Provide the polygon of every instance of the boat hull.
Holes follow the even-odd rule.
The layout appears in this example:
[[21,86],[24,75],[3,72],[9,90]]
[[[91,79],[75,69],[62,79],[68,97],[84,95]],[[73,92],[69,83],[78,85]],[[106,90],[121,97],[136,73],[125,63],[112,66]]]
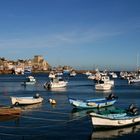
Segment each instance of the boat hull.
[[91,108],[100,108],[110,106],[114,104],[117,100],[117,99],[108,100],[104,98],[99,99],[87,100],[86,101],[73,99],[70,98],[69,101],[71,105],[75,107],[81,109],[82,109],[86,108],[84,109],[88,108],[86,109]]
[[95,87],[96,90],[110,90],[112,86],[111,84],[96,84]]
[[140,115],[136,116],[127,116],[126,113],[122,113],[121,115],[123,115],[119,117],[115,117],[116,114],[115,113],[113,118],[105,117],[102,115],[101,115],[94,113],[90,113],[91,118],[93,126],[96,127],[121,127],[129,125],[132,125],[137,123],[140,122]]
[[20,105],[27,105],[32,104],[41,103],[43,100],[43,98],[39,97],[40,98],[26,97],[11,97],[11,101],[13,105],[17,105],[15,104]]
[[19,115],[21,113],[21,109],[19,108],[5,107],[0,107],[0,116],[14,115]]
[[44,87],[48,89],[55,88],[62,88],[67,86],[68,82],[63,81],[61,82],[56,83],[52,82],[46,83],[45,82]]

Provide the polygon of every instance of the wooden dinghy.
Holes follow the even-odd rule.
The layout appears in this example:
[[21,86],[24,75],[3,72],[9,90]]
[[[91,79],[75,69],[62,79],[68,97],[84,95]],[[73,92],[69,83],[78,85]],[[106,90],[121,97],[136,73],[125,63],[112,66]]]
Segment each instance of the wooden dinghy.
[[21,109],[20,108],[10,107],[0,107],[0,116],[14,115],[19,115],[21,113]]
[[90,113],[91,118],[93,126],[96,127],[120,127],[130,125],[136,124],[136,123],[140,122],[140,116],[138,112],[138,109],[133,105],[131,105],[128,110],[122,110],[116,109],[118,110],[112,110],[111,112],[107,112],[93,113],[95,112]]
[[97,98],[86,100],[81,100],[70,98],[69,99],[70,104],[76,108],[82,108],[80,109],[84,108],[82,109],[86,108],[88,109],[89,108],[98,108],[110,106],[114,104],[117,100],[118,99],[115,95],[111,94],[107,97],[103,98]]

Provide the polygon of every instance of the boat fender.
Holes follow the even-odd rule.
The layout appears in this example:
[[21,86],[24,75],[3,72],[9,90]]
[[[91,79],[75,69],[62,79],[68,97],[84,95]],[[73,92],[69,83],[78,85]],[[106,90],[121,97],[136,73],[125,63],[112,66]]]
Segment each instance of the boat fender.
[[40,97],[39,93],[36,93],[34,97],[32,98],[36,98],[36,99]]
[[56,100],[50,98],[49,100],[50,104],[56,104]]

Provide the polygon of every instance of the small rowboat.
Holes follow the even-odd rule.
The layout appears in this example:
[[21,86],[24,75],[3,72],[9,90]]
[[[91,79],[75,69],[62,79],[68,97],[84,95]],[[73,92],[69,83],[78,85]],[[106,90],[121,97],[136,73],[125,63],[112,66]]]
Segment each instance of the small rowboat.
[[136,123],[140,122],[140,116],[137,111],[138,111],[136,107],[132,107],[126,111],[124,110],[119,111],[119,109],[117,110],[112,111],[108,113],[109,112],[105,112],[95,113],[94,112],[90,113],[91,118],[93,126],[96,127],[120,127],[130,125],[136,124]]
[[0,116],[14,115],[19,115],[21,113],[21,109],[20,108],[10,107],[0,107]]
[[43,98],[39,96],[39,94],[34,95],[36,96],[30,97],[11,97],[12,104],[15,105],[28,105],[32,104],[41,103],[43,100]]
[[117,100],[118,98],[112,94],[111,93],[108,97],[102,98],[97,98],[86,100],[82,100],[70,98],[69,97],[69,101],[71,105],[77,108],[85,109],[88,108],[86,109],[91,108],[98,108],[110,106],[114,104]]

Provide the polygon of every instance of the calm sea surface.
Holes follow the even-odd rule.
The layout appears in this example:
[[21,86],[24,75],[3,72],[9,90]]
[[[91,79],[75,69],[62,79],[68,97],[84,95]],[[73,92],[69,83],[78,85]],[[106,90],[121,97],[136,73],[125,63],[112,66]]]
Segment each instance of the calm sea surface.
[[[33,75],[37,80],[37,83],[34,85],[28,85],[25,87],[21,85],[25,80],[26,75],[0,75],[0,105],[11,105],[10,96],[32,96],[36,93],[39,93],[44,99],[43,103],[34,105],[26,106],[22,107],[22,112],[20,116],[16,118],[5,118],[4,122],[0,117],[0,140],[28,140],[32,139],[37,140],[83,140],[106,139],[139,139],[140,135],[140,124],[123,128],[111,130],[105,130],[95,131],[93,128],[90,117],[87,114],[87,112],[92,110],[87,110],[75,111],[68,101],[68,97],[71,97],[79,99],[87,99],[97,97],[103,97],[107,96],[111,93],[113,93],[119,97],[119,99],[115,106],[124,108],[128,108],[131,103],[135,103],[140,108],[140,85],[137,84],[133,85],[129,85],[126,80],[122,80],[118,78],[115,81],[115,85],[111,91],[107,92],[100,92],[95,91],[94,85],[94,81],[87,79],[86,75],[76,75],[76,77],[72,77],[64,76],[65,79],[69,82],[67,88],[62,88],[58,90],[48,90],[44,89],[43,84],[49,80],[47,74],[37,74]],[[57,103],[54,107],[48,101],[49,98],[55,99]]]

